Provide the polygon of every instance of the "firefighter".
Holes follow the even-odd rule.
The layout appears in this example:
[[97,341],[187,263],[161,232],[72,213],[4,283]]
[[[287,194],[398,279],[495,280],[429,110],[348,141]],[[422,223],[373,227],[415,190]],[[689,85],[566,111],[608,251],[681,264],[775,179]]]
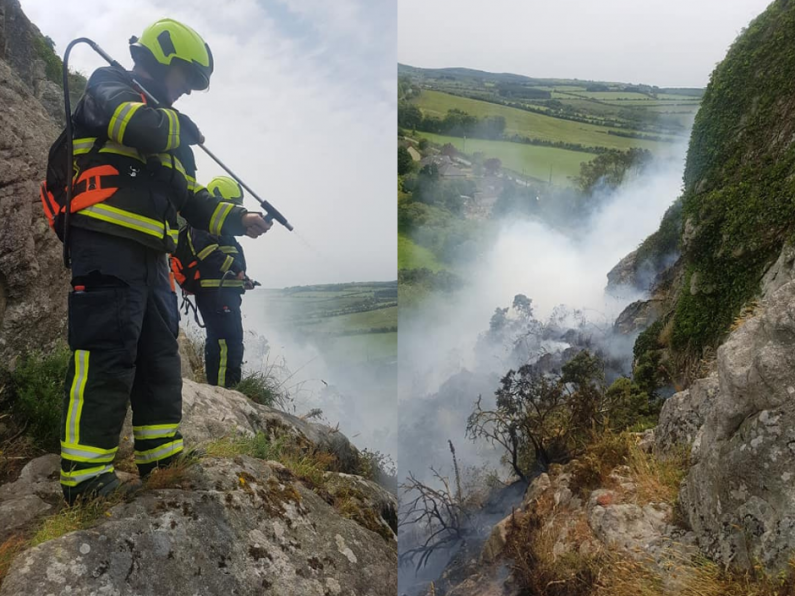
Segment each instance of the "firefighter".
[[[205,345],[205,369],[208,384],[231,387],[240,382],[244,348],[241,309],[243,292],[254,288],[254,282],[247,277],[245,256],[239,243],[229,234],[215,235],[189,226],[186,237],[189,250],[197,264],[198,276],[191,289],[196,295],[196,303],[205,325],[207,334]],[[224,176],[218,176],[207,185],[208,191],[215,196],[238,205],[243,205],[243,189],[234,179]]]
[[[194,227],[226,236],[245,234],[255,238],[270,229],[270,222],[234,203],[221,200],[196,183],[195,164],[190,145],[204,142],[201,133],[192,121],[171,106],[183,95],[208,88],[214,61],[208,45],[192,28],[168,18],[150,25],[139,38],[129,40],[134,64],[133,74],[162,105],[152,107],[123,74],[108,66],[93,72],[73,115],[74,185],[69,234],[73,290],[68,297],[69,343],[73,353],[65,386],[61,436],[61,483],[66,501],[71,504],[78,498],[109,494],[121,486],[112,466],[129,401],[132,407],[135,461],[142,479],[155,468],[167,465],[183,453],[183,441],[178,429],[182,411],[177,299],[170,286],[167,253],[173,253],[178,232],[177,211]],[[43,187],[42,202],[51,224],[63,238],[63,208],[54,189]]]

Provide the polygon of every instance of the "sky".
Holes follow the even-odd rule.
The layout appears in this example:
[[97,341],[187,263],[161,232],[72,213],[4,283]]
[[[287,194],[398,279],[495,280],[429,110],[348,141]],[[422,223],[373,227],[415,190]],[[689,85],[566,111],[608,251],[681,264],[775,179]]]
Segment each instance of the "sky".
[[[184,97],[174,105],[195,120],[206,138],[206,145],[253,189],[283,213],[297,231],[289,232],[279,224],[258,240],[243,238],[250,276],[268,287],[396,279],[397,259],[394,140],[396,117],[396,0],[236,0],[171,0],[166,10],[162,2],[143,0],[137,2],[21,0],[22,8],[33,23],[54,40],[60,55],[72,39],[87,35],[124,66],[132,67],[127,40],[161,17],[170,17],[190,25],[209,43],[216,63],[209,90]],[[71,51],[70,65],[86,74],[105,64],[84,44]],[[198,180],[205,183],[224,172],[197,148]],[[244,205],[253,211],[260,207],[249,197]]]
[[710,74],[741,30],[770,4],[769,0],[493,0],[486,3],[469,0],[398,0],[398,59],[401,63],[425,68],[465,67],[493,72],[506,72],[541,78],[574,78],[675,87],[705,87]]

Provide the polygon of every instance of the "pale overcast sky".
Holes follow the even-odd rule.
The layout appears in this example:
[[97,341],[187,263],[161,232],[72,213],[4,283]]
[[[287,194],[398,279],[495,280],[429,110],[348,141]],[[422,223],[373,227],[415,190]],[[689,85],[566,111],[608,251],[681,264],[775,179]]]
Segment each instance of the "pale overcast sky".
[[[132,67],[127,41],[157,19],[169,16],[195,28],[212,47],[216,68],[209,91],[185,97],[174,105],[197,121],[210,148],[263,197],[280,209],[316,252],[311,251],[300,239],[279,225],[259,240],[244,239],[251,277],[269,287],[349,281],[396,279],[395,127],[396,119],[396,0],[173,0],[168,3],[146,0],[132,2],[20,0],[28,17],[55,42],[60,55],[70,40],[82,36],[91,37],[122,64]],[[69,63],[88,74],[103,63],[87,46],[77,46]],[[199,181],[204,183],[223,172],[198,149]],[[245,204],[252,211],[259,207],[251,198]]]
[[494,72],[507,72],[536,77],[576,78],[670,86],[702,87],[741,29],[770,4],[769,0],[491,0],[485,3],[466,0],[398,0],[398,59],[401,63],[422,67],[466,67]]

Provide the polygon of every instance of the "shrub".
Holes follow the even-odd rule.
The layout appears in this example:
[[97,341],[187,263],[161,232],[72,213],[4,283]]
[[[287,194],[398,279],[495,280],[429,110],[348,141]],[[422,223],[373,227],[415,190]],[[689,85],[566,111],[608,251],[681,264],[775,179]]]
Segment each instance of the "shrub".
[[49,354],[33,351],[22,357],[15,370],[11,372],[11,387],[14,411],[27,422],[27,432],[40,447],[52,451],[58,451],[59,442],[62,406],[64,393],[64,384],[71,354],[67,346],[61,344]]

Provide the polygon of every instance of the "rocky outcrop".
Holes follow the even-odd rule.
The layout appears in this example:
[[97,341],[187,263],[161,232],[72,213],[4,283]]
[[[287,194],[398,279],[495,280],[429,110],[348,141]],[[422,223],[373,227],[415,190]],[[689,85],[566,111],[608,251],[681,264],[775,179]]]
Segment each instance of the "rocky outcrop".
[[54,120],[37,98],[31,42],[32,27],[20,10],[17,1],[2,0],[0,19],[0,102],[4,106],[0,112],[0,361],[13,363],[13,357],[30,348],[46,348],[56,340],[65,336],[66,303],[69,275],[62,265],[61,244],[46,223],[38,195],[38,187],[45,174],[48,149],[59,132]]
[[[48,41],[35,25],[30,22],[22,10],[18,0],[0,0],[0,59],[6,62],[14,71],[22,82],[45,109],[54,121],[60,123],[64,123],[64,109],[62,88],[51,79],[60,79],[60,68],[56,71],[54,67],[60,66],[60,61],[54,53]],[[74,98],[82,92],[82,88],[71,90]],[[51,70],[48,78],[47,61]]]
[[[664,406],[657,431],[657,449],[665,451],[678,444],[690,445],[692,466],[683,484],[680,495],[681,506],[705,553],[719,561],[749,567],[757,560],[771,570],[785,569],[795,548],[795,395],[795,281],[786,281],[784,267],[778,267],[777,274],[768,276],[769,282],[763,294],[769,297],[759,305],[755,314],[732,333],[717,352],[717,374],[694,383],[689,389],[674,396]],[[785,253],[779,261],[783,264],[792,261]]]
[[103,523],[91,529],[75,532],[45,543],[18,556],[0,592],[2,596],[69,593],[76,596],[102,594],[133,595],[262,594],[306,596],[351,595],[393,596],[396,592],[397,551],[381,537],[340,515],[314,492],[304,487],[289,471],[278,464],[242,456],[231,460],[209,458],[190,468],[182,485],[189,488],[150,490],[132,501],[112,508]]
[[713,405],[718,391],[719,382],[716,374],[703,379],[696,380],[691,387],[674,395],[667,400],[663,406],[655,434],[655,448],[658,454],[666,454],[677,448],[691,449],[696,439],[710,409]]
[[[202,457],[171,488],[155,490],[146,487],[130,502],[114,507],[100,525],[53,540],[18,555],[0,595],[35,594],[208,594],[334,594],[387,595],[396,593],[397,553],[397,504],[395,496],[372,481],[347,472],[357,472],[359,458],[356,448],[340,432],[252,402],[237,392],[185,380],[183,392],[183,421],[181,428],[188,447],[200,447],[223,437],[261,432],[276,440],[335,455],[334,471],[326,472],[319,486],[302,482],[280,463],[239,456],[233,459]],[[61,501],[58,455],[47,455],[29,462],[15,482],[0,486],[0,543],[11,535],[27,532],[44,516],[56,513]],[[131,433],[127,429],[116,462],[132,454]]]

